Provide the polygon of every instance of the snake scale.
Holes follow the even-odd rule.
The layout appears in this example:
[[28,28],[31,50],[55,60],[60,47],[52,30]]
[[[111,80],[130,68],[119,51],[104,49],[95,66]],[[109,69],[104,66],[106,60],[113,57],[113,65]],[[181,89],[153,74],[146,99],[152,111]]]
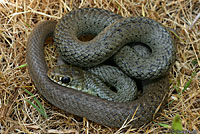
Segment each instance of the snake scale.
[[[169,89],[169,81],[166,75],[175,58],[175,50],[172,39],[169,32],[161,25],[153,20],[142,17],[131,18],[124,18],[106,10],[93,8],[86,8],[73,11],[63,17],[59,22],[55,21],[45,21],[37,24],[29,36],[27,44],[27,54],[26,58],[30,75],[36,87],[45,98],[54,105],[63,110],[77,115],[99,123],[113,127],[120,127],[126,119],[131,119],[135,111],[135,118],[131,123],[132,126],[137,127],[152,120],[153,116],[157,111],[157,107],[161,104],[165,104],[166,100],[165,96]],[[125,103],[114,102],[106,100],[68,88],[58,85],[50,80],[47,75],[48,70],[44,56],[44,43],[47,38],[53,36],[62,55],[63,59],[70,63],[80,66],[87,67],[97,65],[103,62],[116,53],[117,53],[113,58],[116,63],[120,68],[124,68],[124,72],[135,78],[143,79],[142,84],[143,94],[137,99],[133,101]],[[145,61],[141,59],[136,55],[127,56],[127,51],[132,50],[125,46],[124,45],[131,42],[141,42],[148,45],[152,51],[152,56]],[[97,36],[88,43],[91,45],[83,44],[89,42],[83,42],[79,41],[77,37],[89,33]],[[130,70],[126,70],[132,66],[137,66]],[[136,58],[136,62],[133,63],[132,59]],[[72,43],[66,47],[66,43]],[[104,55],[104,59],[98,56]],[[160,66],[156,66],[154,60]],[[79,43],[83,45],[76,47]],[[77,44],[72,41],[79,42]],[[125,61],[122,57],[126,57]],[[162,77],[157,75],[162,74]]]

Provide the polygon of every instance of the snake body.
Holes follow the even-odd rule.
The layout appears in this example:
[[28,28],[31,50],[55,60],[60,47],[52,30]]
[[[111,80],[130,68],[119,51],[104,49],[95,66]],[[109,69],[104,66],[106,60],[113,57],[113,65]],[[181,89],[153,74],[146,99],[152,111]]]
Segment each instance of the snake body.
[[[55,21],[47,21],[39,23],[33,30],[30,35],[27,44],[27,62],[30,75],[35,85],[46,99],[56,106],[70,113],[73,113],[82,117],[86,117],[90,120],[106,125],[114,127],[120,127],[126,119],[131,119],[132,115],[136,112],[135,117],[138,117],[130,123],[135,127],[140,126],[145,123],[152,120],[153,115],[162,101],[162,99],[169,89],[169,84],[168,77],[165,75],[170,65],[173,63],[175,50],[173,46],[173,42],[168,31],[162,26],[153,20],[145,18],[133,18],[125,19],[115,14],[105,10],[92,8],[90,9],[80,9],[70,13],[61,19],[58,23]],[[133,71],[136,70],[136,78],[140,78],[141,76],[145,76],[144,79],[154,78],[150,81],[144,81],[142,82],[144,94],[136,100],[126,103],[121,103],[104,100],[97,97],[74,90],[70,88],[66,88],[55,83],[50,80],[47,75],[48,70],[44,58],[44,43],[47,37],[52,36],[54,32],[55,41],[65,60],[70,63],[74,63],[80,66],[92,66],[101,63],[118,51],[120,52],[113,56],[119,67],[125,61],[125,67],[124,72],[128,72],[132,78]],[[130,71],[125,70],[134,64],[120,59],[122,56],[128,57],[125,54],[127,50],[126,44],[133,41],[140,42],[147,44],[150,43],[150,47],[152,51],[158,54],[151,57],[153,59],[161,66],[157,66],[149,59],[147,66],[152,68],[142,73],[143,68],[138,62],[134,63],[138,66]],[[86,33],[98,34],[93,40],[89,41],[90,46],[78,40],[77,36],[81,34],[88,34]],[[159,48],[159,51],[155,51],[154,48],[158,42],[163,46]],[[72,43],[68,47],[64,46],[66,39],[68,43]],[[137,56],[132,55],[126,59],[130,60],[133,57],[139,58]],[[122,26],[122,29],[115,30],[118,26]],[[100,46],[103,42],[107,44],[107,46]],[[104,58],[98,58],[98,55],[104,55]],[[86,22],[84,19],[90,19],[93,21]],[[164,75],[164,77],[160,77],[155,73]],[[127,34],[131,31],[134,31],[134,34]],[[76,42],[82,43],[82,45],[77,47],[78,43]],[[142,36],[146,36],[150,34],[150,37],[145,38]],[[93,57],[87,61],[86,57]],[[75,26],[73,27],[68,27],[68,24]],[[119,43],[118,48],[113,48]],[[73,54],[74,58],[68,58]],[[166,100],[165,98],[162,104],[165,104]],[[126,29],[125,24],[130,27]],[[97,23],[94,27],[90,24],[94,24]],[[124,37],[123,41],[118,41]],[[159,69],[155,72],[155,67]],[[94,28],[88,28],[89,25]],[[135,36],[134,40],[130,39]],[[92,61],[93,64],[87,63]],[[90,50],[98,50],[96,51],[88,51]],[[120,58],[116,58],[117,54]],[[161,67],[164,63],[164,68]],[[104,22],[102,26],[101,21]],[[95,16],[98,18],[93,19]],[[88,24],[82,25],[87,22]],[[67,30],[63,29],[64,26]],[[100,31],[104,28],[103,32]],[[113,52],[109,52],[111,49]],[[151,72],[154,72],[152,76]]]
[[[85,67],[90,67],[96,65],[98,65],[106,60],[119,51],[115,56],[114,55],[114,59],[117,65],[127,74],[132,77],[139,79],[150,79],[157,78],[163,74],[167,72],[174,60],[175,50],[172,39],[168,30],[163,26],[157,22],[153,20],[147,18],[141,17],[134,17],[124,18],[111,12],[102,9],[90,8],[83,8],[85,9],[74,10],[62,17],[56,27],[54,35],[55,43],[61,53],[64,60],[73,65]],[[132,42],[140,42],[148,45],[152,51],[152,55],[148,58],[144,59],[139,56],[128,46],[123,46]],[[79,35],[92,34],[97,36],[92,40],[87,42],[83,42],[78,39]],[[121,49],[119,52],[120,47]]]

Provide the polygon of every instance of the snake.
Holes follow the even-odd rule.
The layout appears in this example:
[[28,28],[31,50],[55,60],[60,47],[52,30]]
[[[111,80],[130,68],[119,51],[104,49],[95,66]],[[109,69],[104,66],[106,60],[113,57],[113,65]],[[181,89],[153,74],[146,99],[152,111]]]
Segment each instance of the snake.
[[[68,13],[57,22],[52,20],[40,22],[35,27],[28,38],[27,45],[27,51],[26,60],[28,64],[29,73],[36,87],[43,96],[52,104],[68,113],[72,113],[81,117],[85,117],[90,120],[98,123],[112,127],[121,127],[124,122],[133,118],[130,123],[134,127],[138,127],[152,120],[154,116],[158,111],[158,106],[161,110],[166,102],[166,95],[169,90],[169,80],[167,75],[170,67],[172,65],[175,58],[175,52],[174,43],[168,30],[159,23],[151,19],[144,17],[131,17],[125,18],[103,9],[91,8],[82,8]],[[137,99],[130,102],[115,102],[107,100],[69,88],[64,87],[54,82],[47,77],[48,68],[45,62],[44,53],[44,43],[48,37],[54,37],[54,39],[63,59],[69,63],[79,66],[86,67],[94,66],[102,63],[108,59],[108,57],[112,57],[118,66],[128,75],[137,79],[143,79],[139,85],[142,87],[143,93]],[[127,55],[127,51],[135,51],[129,48],[130,46],[124,45],[131,42],[141,42],[148,45],[152,52],[151,56],[145,60],[140,58],[132,52],[130,56]],[[85,34],[91,34],[96,35],[95,38],[88,42],[83,42],[78,39],[78,37]],[[130,70],[129,69],[130,67],[136,67]],[[66,43],[71,45],[65,45]],[[131,59],[137,59],[134,61]]]
[[[103,99],[106,99],[111,101],[120,102],[126,102],[134,100],[137,96],[137,90],[136,83],[131,78],[126,75],[116,67],[108,65],[104,65],[88,69],[85,71],[82,69],[74,66],[68,65],[58,65],[48,70],[48,77],[53,81],[63,86],[72,88],[93,95],[97,96]],[[113,90],[109,89],[113,88]]]

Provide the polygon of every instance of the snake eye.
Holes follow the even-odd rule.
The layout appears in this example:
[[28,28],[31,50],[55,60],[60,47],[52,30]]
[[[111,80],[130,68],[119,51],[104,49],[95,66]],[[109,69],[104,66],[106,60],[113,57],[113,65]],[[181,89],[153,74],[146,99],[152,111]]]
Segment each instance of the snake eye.
[[62,77],[61,80],[62,83],[69,83],[71,81],[70,77]]

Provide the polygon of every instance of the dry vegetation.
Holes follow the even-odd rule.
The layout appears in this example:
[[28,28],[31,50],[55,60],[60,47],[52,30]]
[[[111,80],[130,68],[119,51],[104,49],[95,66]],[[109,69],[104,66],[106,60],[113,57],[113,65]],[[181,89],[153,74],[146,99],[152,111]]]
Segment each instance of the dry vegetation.
[[[180,114],[184,130],[200,133],[200,60],[200,20],[195,23],[192,29],[188,29],[189,26],[200,11],[200,0],[154,0],[95,0],[24,0],[0,0],[0,132],[5,134],[10,133],[109,133],[170,133],[172,129],[163,127],[160,123],[171,126],[172,121],[175,114]],[[166,107],[154,121],[139,128],[128,128],[121,130],[106,127],[87,120],[86,118],[80,118],[71,114],[67,114],[48,103],[39,93],[32,83],[28,73],[27,67],[18,67],[21,65],[25,64],[26,46],[27,38],[34,27],[35,24],[43,20],[56,20],[62,17],[66,13],[74,9],[83,7],[97,7],[107,9],[123,16],[144,16],[149,17],[160,22],[167,27],[174,29],[178,33],[178,37],[176,37],[177,53],[177,59],[171,71],[170,76],[171,85],[168,103]],[[33,97],[37,97],[47,111],[48,118],[46,119],[31,105],[24,100],[27,99],[35,103]],[[24,87],[35,95],[31,96],[24,91]]]

